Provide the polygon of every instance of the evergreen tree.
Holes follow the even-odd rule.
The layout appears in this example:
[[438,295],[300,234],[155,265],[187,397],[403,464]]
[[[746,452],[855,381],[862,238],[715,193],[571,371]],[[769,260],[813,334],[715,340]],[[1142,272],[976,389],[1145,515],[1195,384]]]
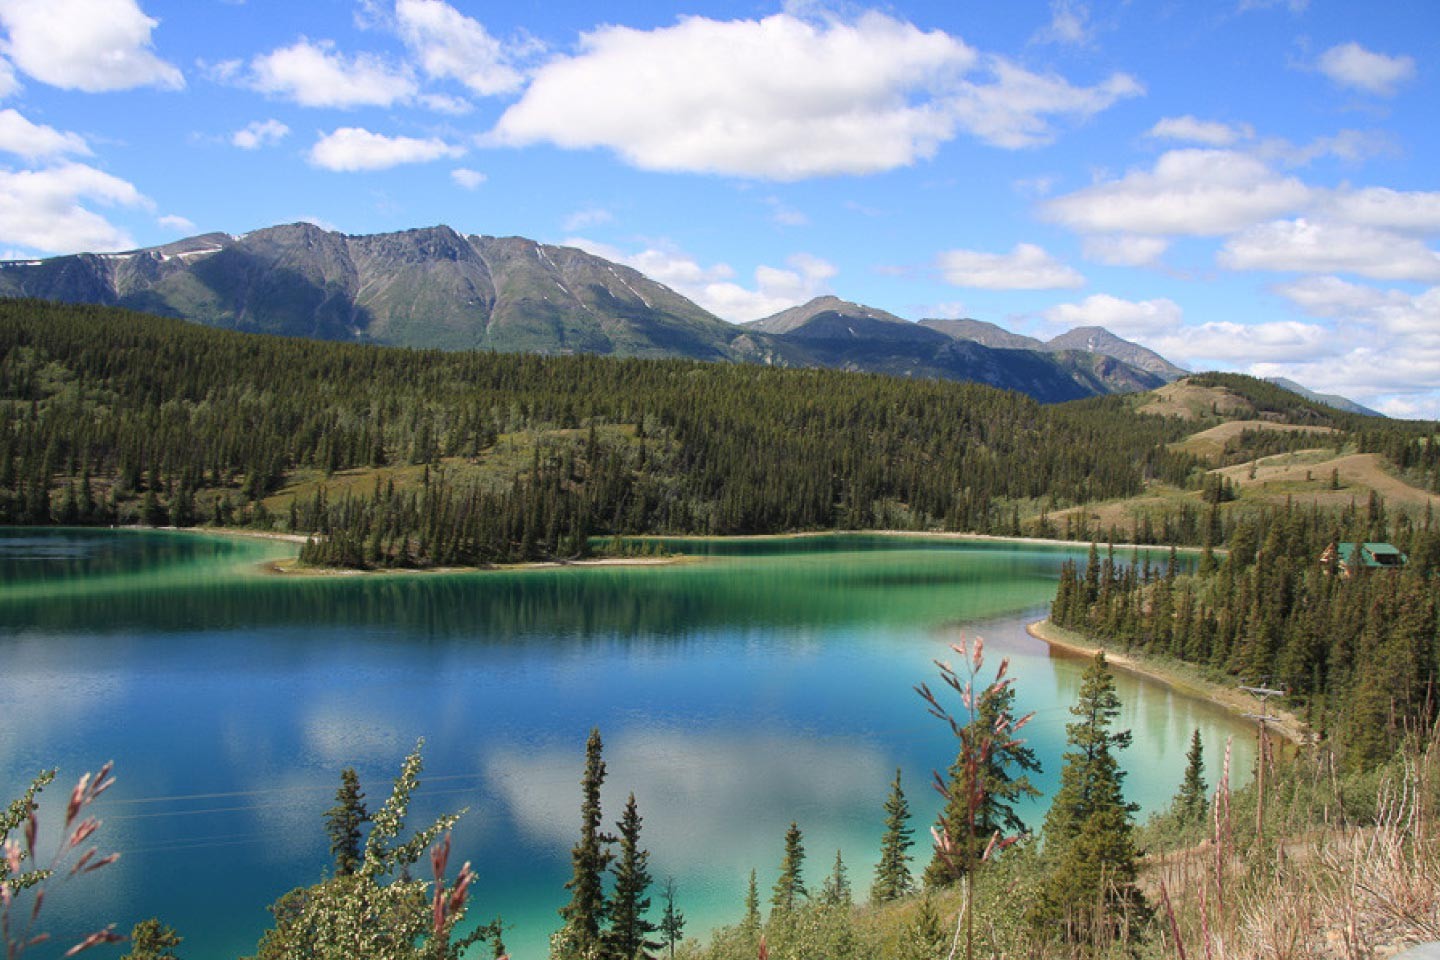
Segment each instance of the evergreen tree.
[[744,904],[744,916],[742,922],[742,930],[747,934],[747,939],[752,940],[759,936],[762,923],[756,870],[752,869],[749,878]]
[[593,728],[587,741],[585,769],[582,778],[581,835],[572,850],[572,877],[565,885],[571,892],[571,901],[560,911],[565,920],[565,929],[560,936],[565,944],[557,951],[561,956],[587,958],[601,955],[601,932],[608,910],[604,889],[604,874],[613,857],[607,846],[615,839],[602,831],[601,788],[606,775],[606,767],[602,757],[603,745],[599,729]]
[[336,794],[336,804],[325,813],[331,853],[335,860],[335,871],[337,876],[347,876],[353,874],[361,863],[361,826],[370,819],[366,809],[357,773],[353,768],[345,768],[341,775],[341,785]]
[[1200,731],[1197,727],[1192,734],[1191,744],[1187,756],[1187,767],[1176,800],[1176,808],[1182,823],[1189,824],[1202,822],[1208,810],[1207,784],[1204,779],[1204,763]]
[[843,860],[841,851],[837,850],[832,872],[826,879],[822,887],[820,898],[822,904],[832,907],[849,907],[853,905],[853,894],[846,867]]
[[178,947],[184,939],[171,928],[163,924],[156,917],[139,922],[133,927],[130,937],[131,947],[129,952],[123,956],[120,960],[180,960],[171,948]]
[[940,820],[953,848],[946,855],[937,850],[923,876],[927,885],[940,886],[957,881],[968,865],[977,862],[994,835],[1021,835],[1028,829],[1016,812],[1015,805],[1021,799],[1041,796],[1027,776],[1042,769],[1036,755],[1024,742],[1007,735],[996,738],[997,729],[1013,717],[1015,689],[1008,681],[997,682],[974,696],[975,710],[972,719],[958,731],[960,746],[948,775],[945,807]]
[[664,909],[658,929],[668,950],[670,960],[674,960],[676,946],[683,938],[685,919],[683,912],[676,907],[675,900],[676,887],[673,878],[667,878],[663,889]]
[[1123,776],[1114,753],[1130,745],[1131,732],[1110,729],[1121,710],[1112,675],[1101,650],[1084,673],[1076,705],[1070,708],[1077,721],[1066,725],[1069,749],[1065,754],[1060,785],[1044,824],[1045,848],[1052,866],[1031,909],[1032,918],[1043,924],[1058,924],[1071,942],[1089,940],[1103,927],[1115,926],[1123,916],[1144,917],[1146,907],[1135,882],[1138,869],[1132,817],[1138,807],[1124,800],[1122,789]]
[[649,852],[640,848],[640,834],[642,819],[639,815],[634,794],[630,793],[619,827],[619,854],[614,866],[614,888],[609,911],[610,925],[604,937],[607,956],[613,960],[648,960],[661,944],[647,938],[659,928],[645,917],[652,900],[646,895],[652,880],[648,870]]
[[898,767],[884,808],[886,815],[880,860],[876,870],[876,878],[870,893],[871,902],[878,905],[890,902],[908,895],[913,884],[908,863],[912,859],[907,851],[914,845],[913,830],[909,825],[910,815],[908,803],[901,786],[901,771]]
[[792,822],[786,833],[784,851],[781,863],[779,876],[773,888],[771,901],[772,915],[788,913],[795,908],[800,900],[809,898],[804,884],[802,868],[805,857],[802,835],[797,823]]
[[915,917],[906,927],[896,960],[944,960],[949,952],[950,938],[931,894],[927,891],[919,900]]

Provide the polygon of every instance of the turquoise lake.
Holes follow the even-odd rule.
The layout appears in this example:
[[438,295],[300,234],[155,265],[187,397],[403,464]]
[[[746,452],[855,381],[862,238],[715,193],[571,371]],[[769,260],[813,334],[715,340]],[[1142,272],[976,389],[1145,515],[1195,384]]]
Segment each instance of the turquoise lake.
[[[356,766],[373,807],[383,800],[404,755],[424,736],[426,769],[409,822],[468,806],[454,836],[456,860],[471,859],[479,873],[472,917],[504,916],[512,957],[541,958],[557,921],[579,821],[579,780],[587,731],[598,725],[605,739],[607,820],[617,819],[627,793],[636,793],[655,877],[674,877],[691,935],[738,919],[748,871],[758,869],[763,894],[774,881],[787,824],[800,823],[814,888],[841,849],[858,893],[868,890],[882,828],[882,802],[899,767],[923,838],[940,802],[928,782],[953,759],[953,739],[913,692],[960,636],[986,638],[987,673],[1009,656],[1021,710],[1038,714],[1025,733],[1046,768],[1037,785],[1053,791],[1083,660],[1053,654],[1023,628],[1044,615],[1063,561],[1085,550],[1036,545],[854,536],[667,542],[672,550],[708,554],[703,561],[651,567],[566,567],[507,572],[305,577],[265,575],[262,563],[295,554],[292,544],[169,532],[0,529],[0,802],[9,802],[40,768],[61,768],[41,815],[57,818],[74,777],[113,758],[119,782],[100,804],[102,846],[123,852],[118,865],[53,893],[45,912],[65,924],[160,917],[184,934],[186,960],[230,960],[253,951],[273,899],[318,878],[329,859],[323,820],[344,766]],[[1227,737],[1234,737],[1235,770],[1251,768],[1254,727],[1150,681],[1117,675],[1134,744],[1124,757],[1127,794],[1149,813],[1164,806],[1179,784],[1191,730],[1201,728],[1213,785]],[[1027,821],[1038,827],[1045,802],[1029,808]]]

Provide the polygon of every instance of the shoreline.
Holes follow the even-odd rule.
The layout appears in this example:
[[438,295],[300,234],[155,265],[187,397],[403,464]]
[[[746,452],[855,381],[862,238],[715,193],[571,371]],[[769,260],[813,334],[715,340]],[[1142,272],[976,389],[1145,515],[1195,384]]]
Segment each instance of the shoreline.
[[[1052,652],[1064,656],[1091,658],[1099,651],[1104,650],[1107,663],[1116,669],[1163,684],[1181,695],[1205,701],[1238,715],[1262,711],[1261,702],[1240,690],[1198,677],[1185,676],[1145,656],[1116,650],[1055,626],[1047,618],[1026,625],[1026,634],[1047,644]],[[1275,729],[1280,737],[1299,747],[1313,742],[1313,734],[1305,723],[1290,711],[1272,708]]]

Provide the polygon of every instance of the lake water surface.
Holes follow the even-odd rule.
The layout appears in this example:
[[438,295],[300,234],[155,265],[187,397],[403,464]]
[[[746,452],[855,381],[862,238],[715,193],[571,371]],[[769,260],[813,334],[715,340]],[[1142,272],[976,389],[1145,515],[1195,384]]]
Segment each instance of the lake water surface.
[[[76,774],[114,758],[120,781],[101,803],[103,844],[123,851],[121,862],[70,890],[57,889],[46,912],[129,924],[155,914],[184,934],[188,960],[231,960],[253,949],[276,896],[317,879],[329,860],[322,815],[332,802],[341,767],[354,766],[377,807],[406,752],[424,736],[426,769],[410,823],[468,806],[454,837],[456,855],[478,867],[474,917],[504,916],[516,960],[543,958],[570,872],[586,734],[598,724],[606,742],[606,819],[617,818],[628,791],[637,794],[654,875],[675,878],[691,934],[738,919],[748,871],[758,869],[763,897],[775,879],[785,828],[794,819],[804,831],[809,885],[816,889],[839,848],[861,896],[871,883],[889,782],[901,768],[921,838],[939,805],[927,781],[953,758],[953,740],[912,691],[959,636],[984,636],[989,667],[1010,657],[1021,710],[1038,712],[1026,734],[1046,767],[1038,786],[1053,791],[1083,661],[1053,655],[1023,627],[1043,615],[1063,561],[1084,551],[1047,546],[845,536],[748,541],[669,541],[672,548],[710,554],[706,561],[659,567],[575,567],[507,572],[305,578],[262,575],[260,562],[293,555],[292,544],[163,532],[0,529],[0,803],[15,797],[38,769],[61,768],[44,812],[53,816]],[[1226,737],[1235,736],[1235,769],[1248,772],[1253,756],[1253,728],[1158,684],[1117,676],[1134,745],[1124,757],[1128,795],[1149,812],[1164,806],[1178,785],[1192,728],[1202,729],[1212,784]],[[1038,827],[1043,801],[1026,818]]]

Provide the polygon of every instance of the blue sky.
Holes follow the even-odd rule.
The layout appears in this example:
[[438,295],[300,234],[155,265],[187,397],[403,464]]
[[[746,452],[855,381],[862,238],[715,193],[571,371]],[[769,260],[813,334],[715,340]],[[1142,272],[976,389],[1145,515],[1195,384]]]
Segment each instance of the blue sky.
[[1188,366],[1290,376],[1315,389],[1344,393],[1394,415],[1440,417],[1440,141],[1436,128],[1440,9],[1432,0],[1355,4],[1338,0],[1032,0],[861,5],[845,3],[478,3],[457,0],[0,0],[0,256],[17,258],[152,245],[207,231],[239,232],[304,219],[353,234],[446,223],[461,231],[573,244],[633,265],[732,321],[750,320],[827,292],[907,316],[971,316],[1041,337],[1095,322]]

